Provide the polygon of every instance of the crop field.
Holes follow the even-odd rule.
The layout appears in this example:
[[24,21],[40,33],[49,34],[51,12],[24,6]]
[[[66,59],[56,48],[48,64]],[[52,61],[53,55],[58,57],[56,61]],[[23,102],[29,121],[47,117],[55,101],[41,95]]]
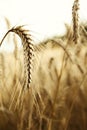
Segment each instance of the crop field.
[[[65,34],[59,36],[59,35],[46,39],[42,41],[37,44],[34,44],[33,35],[32,37],[31,32],[21,25],[10,28],[10,21],[6,18],[5,20],[8,27],[8,31],[3,37],[0,42],[0,47],[2,47],[2,44],[8,42],[14,42],[14,50],[11,52],[0,51],[0,56],[0,130],[87,130],[87,22],[79,22],[78,9],[79,11],[79,0],[74,0],[72,11],[72,21],[71,25],[65,24],[66,30]],[[22,47],[18,47],[20,42]]]

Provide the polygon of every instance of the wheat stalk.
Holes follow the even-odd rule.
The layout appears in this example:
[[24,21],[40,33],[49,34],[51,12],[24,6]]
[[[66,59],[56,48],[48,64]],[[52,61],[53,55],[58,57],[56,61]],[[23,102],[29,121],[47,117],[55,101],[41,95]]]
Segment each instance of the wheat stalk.
[[72,12],[73,24],[73,40],[75,43],[76,45],[78,43],[79,37],[79,23],[78,25],[79,21],[78,19],[79,15],[78,17],[79,4],[79,0],[75,0],[72,8]]
[[21,38],[23,47],[24,57],[24,75],[25,75],[24,79],[24,83],[23,88],[25,87],[29,88],[30,87],[31,79],[31,70],[32,64],[31,66],[32,62],[32,58],[33,50],[33,46],[31,36],[28,32],[30,31],[23,29],[24,26],[16,26],[18,27],[14,27],[7,32],[0,43],[0,47],[1,46],[3,42],[6,37],[10,32],[14,32],[15,33]]

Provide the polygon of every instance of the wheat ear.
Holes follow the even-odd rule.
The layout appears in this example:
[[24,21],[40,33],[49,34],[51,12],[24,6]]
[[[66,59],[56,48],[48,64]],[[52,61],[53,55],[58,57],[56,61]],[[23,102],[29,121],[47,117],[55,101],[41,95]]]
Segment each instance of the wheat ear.
[[79,23],[78,25],[79,21],[78,19],[79,15],[78,17],[79,4],[79,0],[75,0],[72,8],[72,12],[73,24],[73,39],[76,45],[78,43],[79,37]]
[[13,32],[17,34],[21,39],[23,47],[24,57],[24,76],[25,74],[24,81],[24,86],[23,84],[24,88],[26,86],[28,89],[30,87],[31,79],[31,74],[32,60],[33,50],[33,46],[31,36],[29,33],[29,30],[26,30],[22,28],[25,26],[16,26],[18,27],[14,27],[7,32],[0,43],[1,46],[5,38],[9,33],[9,32]]

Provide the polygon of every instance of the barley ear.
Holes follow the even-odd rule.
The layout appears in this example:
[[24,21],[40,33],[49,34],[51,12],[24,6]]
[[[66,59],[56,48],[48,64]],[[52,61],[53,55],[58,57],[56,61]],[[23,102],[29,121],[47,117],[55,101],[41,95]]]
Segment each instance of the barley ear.
[[79,18],[78,20],[79,16],[78,14],[79,6],[79,0],[75,0],[72,8],[72,12],[73,24],[73,40],[75,43],[76,45],[78,43],[79,37]]
[[23,87],[27,88],[25,87],[29,88],[30,87],[31,79],[31,72],[32,62],[33,50],[33,46],[31,36],[29,33],[29,30],[26,30],[22,28],[25,26],[16,26],[18,27],[14,27],[7,32],[0,43],[1,46],[5,38],[8,34],[9,32],[13,32],[17,34],[21,39],[23,47],[24,59],[24,83]]

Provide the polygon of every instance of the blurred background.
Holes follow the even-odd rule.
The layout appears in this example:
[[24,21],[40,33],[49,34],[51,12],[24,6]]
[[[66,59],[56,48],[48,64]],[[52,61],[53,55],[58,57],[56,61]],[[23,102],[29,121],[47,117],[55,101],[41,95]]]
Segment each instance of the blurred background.
[[[65,32],[65,23],[71,24],[72,20],[72,7],[74,0],[0,0],[0,39],[3,37],[7,30],[6,25],[4,18],[5,17],[10,21],[11,27],[12,27],[16,25],[27,25],[30,30],[32,30],[34,37],[37,41],[38,42],[49,37],[57,35],[62,34]],[[86,5],[87,1],[85,0],[80,0],[79,3],[80,3],[79,18],[80,21],[86,21],[86,19],[87,13],[86,15],[87,9]],[[12,48],[12,46],[7,47],[7,45],[6,45],[2,47],[4,50],[11,50]]]

